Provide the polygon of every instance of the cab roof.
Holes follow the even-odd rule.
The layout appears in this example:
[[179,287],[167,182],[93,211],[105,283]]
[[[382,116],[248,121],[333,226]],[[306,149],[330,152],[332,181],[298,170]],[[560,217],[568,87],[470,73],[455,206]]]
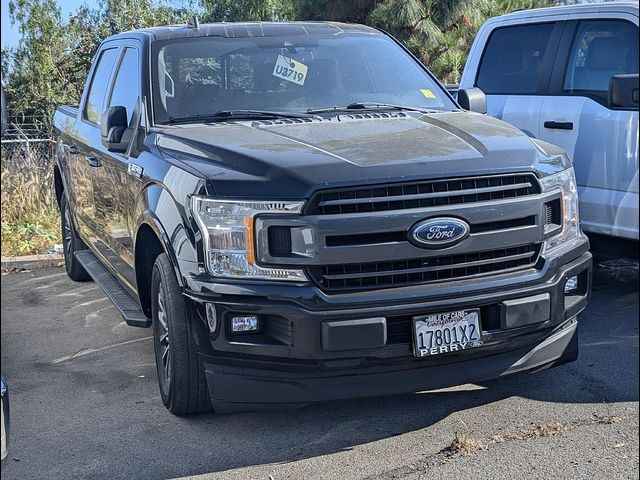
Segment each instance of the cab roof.
[[379,30],[364,25],[334,22],[245,22],[241,23],[215,23],[201,24],[196,28],[186,24],[153,27],[124,32],[108,37],[105,41],[127,38],[145,39],[151,42],[171,39],[186,38],[209,37],[236,38],[284,36],[299,35],[311,36],[316,35],[327,35],[345,33],[382,34]]
[[591,14],[621,12],[629,13],[638,17],[639,6],[639,2],[637,1],[610,1],[590,3],[563,5],[532,9],[527,9],[517,10],[498,17],[494,17],[494,19],[507,20],[527,18],[536,18],[548,16]]

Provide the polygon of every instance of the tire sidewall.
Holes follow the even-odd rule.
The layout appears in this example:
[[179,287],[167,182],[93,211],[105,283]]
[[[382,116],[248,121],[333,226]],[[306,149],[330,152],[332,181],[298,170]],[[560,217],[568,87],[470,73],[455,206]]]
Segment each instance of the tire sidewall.
[[[162,253],[156,258],[151,277],[151,298],[152,322],[154,330],[154,347],[159,386],[164,405],[177,416],[210,411],[211,405],[204,367],[198,355],[198,347],[191,335],[188,310],[173,266],[166,253]],[[163,303],[169,337],[170,359],[170,369],[168,383],[166,381],[162,359],[162,347],[160,343],[160,333],[164,329],[159,325],[158,314],[158,293],[161,288]]]
[[[165,305],[167,305],[166,290],[166,282],[163,282],[161,270],[156,262],[153,268],[151,290],[152,317],[154,344],[154,350],[159,386],[162,399],[164,404],[168,405],[173,395],[173,391],[175,383],[171,377],[175,375],[174,360],[173,355],[171,358],[172,365],[170,377],[167,379],[163,371],[160,345],[160,327],[158,319],[158,294],[161,282],[163,283],[163,293],[165,296]],[[172,339],[172,323],[170,318],[171,312],[167,311],[167,325],[169,336],[170,343]],[[171,310],[168,306],[167,310]]]
[[[68,225],[71,231],[71,238],[67,242],[65,232],[65,228],[70,216],[68,202],[64,194],[61,199],[60,211],[61,217],[61,230],[65,268],[68,274],[70,274],[72,269],[72,263],[74,259],[70,258],[73,254],[72,249],[73,251],[73,237],[74,233],[72,225]],[[70,250],[68,243],[69,241],[71,243]]]

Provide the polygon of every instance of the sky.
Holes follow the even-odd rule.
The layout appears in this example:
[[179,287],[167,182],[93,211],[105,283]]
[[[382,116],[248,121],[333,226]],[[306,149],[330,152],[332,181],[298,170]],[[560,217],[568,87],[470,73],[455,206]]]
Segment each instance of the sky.
[[[9,0],[1,0],[1,43],[2,48],[16,46],[19,40],[19,33],[17,25],[11,26],[8,3],[9,5]],[[97,0],[58,0],[58,5],[60,6],[63,19],[65,19],[71,13],[84,4],[86,4],[93,8],[98,4]]]

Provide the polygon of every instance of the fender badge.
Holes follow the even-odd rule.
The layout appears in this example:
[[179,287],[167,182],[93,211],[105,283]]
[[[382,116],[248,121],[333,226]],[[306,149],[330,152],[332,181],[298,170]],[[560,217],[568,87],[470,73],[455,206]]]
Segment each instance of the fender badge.
[[128,174],[132,176],[137,178],[141,178],[142,176],[143,171],[143,167],[133,163],[129,163],[128,166]]

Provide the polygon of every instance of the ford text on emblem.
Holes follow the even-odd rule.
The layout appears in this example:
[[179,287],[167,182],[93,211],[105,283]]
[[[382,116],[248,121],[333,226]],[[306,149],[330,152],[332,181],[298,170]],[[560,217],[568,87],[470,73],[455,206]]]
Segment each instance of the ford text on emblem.
[[470,231],[469,225],[462,220],[455,218],[441,217],[439,218],[434,218],[422,221],[414,225],[409,231],[409,237],[410,241],[418,246],[430,248],[442,248],[451,246],[459,242],[468,236]]

